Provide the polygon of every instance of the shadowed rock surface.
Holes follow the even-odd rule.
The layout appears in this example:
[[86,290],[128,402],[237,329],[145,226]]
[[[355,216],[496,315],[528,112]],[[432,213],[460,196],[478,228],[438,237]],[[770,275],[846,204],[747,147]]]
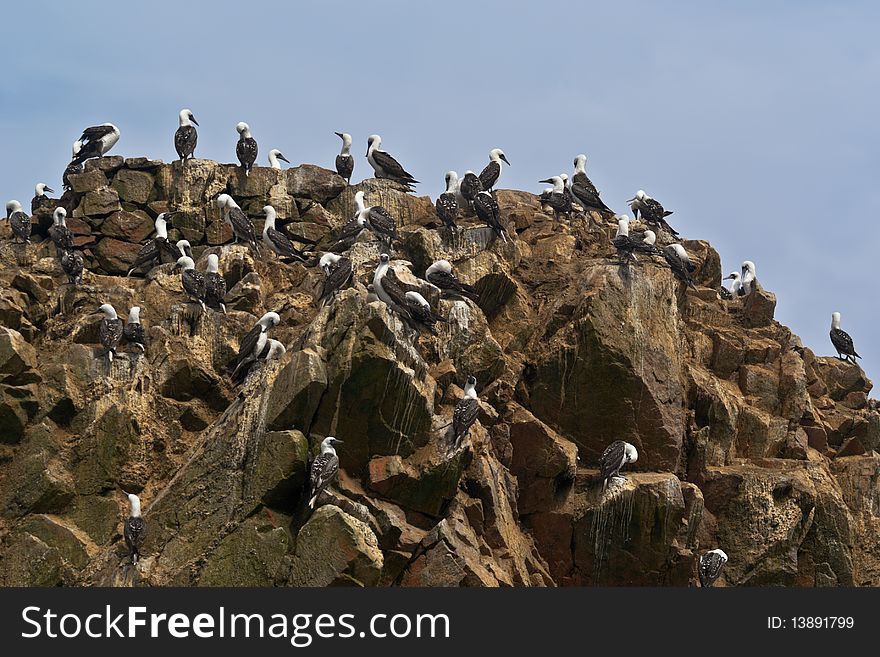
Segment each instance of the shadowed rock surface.
[[[721,546],[730,558],[717,585],[880,586],[880,413],[864,371],[833,358],[817,356],[774,319],[775,297],[765,289],[730,302],[720,300],[721,258],[705,241],[684,241],[694,264],[696,289],[685,289],[661,260],[641,254],[635,267],[620,267],[611,241],[615,226],[593,213],[560,225],[526,192],[498,190],[501,218],[512,238],[506,245],[472,217],[461,216],[458,236],[441,227],[429,198],[404,194],[394,183],[370,179],[348,188],[336,173],[309,164],[281,171],[256,166],[247,178],[235,166],[197,159],[169,164],[143,158],[90,160],[61,200],[88,270],[80,287],[68,286],[46,234],[52,211],[34,216],[34,245],[12,245],[0,231],[0,487],[0,585],[409,586],[696,585],[699,553]],[[326,244],[353,213],[356,190],[398,218],[400,236],[391,264],[400,278],[418,286],[445,322],[436,336],[416,336],[381,302],[366,303],[379,251],[367,233],[350,250],[356,281],[326,308],[315,307],[324,276],[314,264],[287,264],[235,244],[212,198],[228,190],[262,230],[261,208],[269,202],[277,209],[279,229]],[[176,210],[168,238],[190,240],[199,271],[217,253],[228,290],[226,316],[187,304],[179,276],[168,262],[132,279],[123,277],[159,212]],[[282,316],[272,335],[288,348],[283,358],[256,366],[239,389],[228,379],[240,338],[269,309]],[[108,302],[123,316],[138,304],[147,337],[146,354],[124,345],[111,365],[100,356],[98,304]],[[308,461],[326,434],[341,438],[339,479],[320,498],[312,515],[304,507]],[[480,294],[479,303],[445,297],[414,278],[442,257]],[[121,533],[127,507],[122,490],[141,495],[149,532],[138,566],[129,566]],[[451,416],[468,375],[477,376],[481,411],[462,447],[452,450]],[[596,480],[598,455],[614,439],[632,442],[641,458],[604,490]]]

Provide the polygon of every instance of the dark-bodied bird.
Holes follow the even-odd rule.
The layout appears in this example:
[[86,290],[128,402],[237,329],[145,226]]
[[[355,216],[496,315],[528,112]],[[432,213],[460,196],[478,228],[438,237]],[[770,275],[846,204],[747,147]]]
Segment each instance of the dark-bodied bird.
[[457,197],[458,193],[459,181],[456,171],[448,171],[445,176],[446,186],[445,192],[439,195],[435,203],[436,213],[446,227],[454,232],[458,230],[456,222],[459,210]]
[[254,351],[251,357],[246,358],[232,376],[233,383],[237,385],[244,382],[257,363],[278,360],[286,353],[286,349],[280,341],[269,338],[265,332],[260,337]]
[[468,298],[475,302],[479,301],[479,295],[474,287],[459,280],[452,271],[452,265],[446,259],[436,261],[426,269],[426,280],[440,289],[444,295],[457,296],[463,296]]
[[666,246],[663,251],[663,255],[674,275],[692,288],[696,287],[692,279],[691,274],[696,267],[692,264],[686,251],[682,245],[677,243],[673,243]]
[[352,138],[350,134],[337,132],[335,134],[342,139],[342,145],[341,152],[336,156],[335,163],[336,170],[339,175],[346,180],[346,183],[349,184],[354,170],[354,158],[350,152],[352,144]]
[[70,176],[83,173],[84,168],[82,163],[75,160],[82,147],[82,143],[80,140],[76,140],[73,144],[72,149],[72,159],[65,169],[62,176],[63,188],[65,190],[70,190],[71,188]]
[[82,276],[84,268],[84,262],[82,256],[73,249],[61,251],[60,263],[63,270],[68,278],[68,282],[73,285],[78,285],[82,284]]
[[401,166],[397,160],[385,151],[380,149],[381,141],[381,137],[375,134],[368,137],[368,147],[366,156],[370,165],[373,168],[375,177],[380,178],[390,179],[395,181],[406,187],[408,191],[412,191],[414,185],[419,182]]
[[390,256],[386,253],[382,253],[373,277],[373,286],[378,298],[393,310],[412,328],[417,330],[421,328],[410,315],[409,308],[409,302],[406,297],[407,289],[401,285],[399,280],[390,268]]
[[186,256],[194,259],[194,258],[190,242],[184,239],[180,239],[175,245],[177,247],[180,256]]
[[282,153],[279,149],[271,149],[268,154],[268,159],[270,166],[270,168],[278,170],[282,169],[280,161],[290,164],[290,162]]
[[[238,352],[233,369],[233,377],[242,368],[244,363],[250,359],[255,359],[262,349],[268,337],[265,335],[270,328],[277,326],[280,321],[280,316],[274,312],[266,312],[258,321],[254,326],[241,340]],[[262,335],[262,345],[260,345],[261,339]]]
[[328,435],[321,443],[320,452],[313,460],[310,467],[308,502],[308,508],[313,509],[318,497],[337,476],[339,467],[339,460],[335,448],[344,442]]
[[473,376],[468,376],[464,389],[464,397],[457,403],[453,413],[453,419],[452,423],[454,444],[453,442],[453,449],[457,449],[468,433],[470,428],[474,423],[479,415],[480,409],[479,399],[476,390],[477,379]]
[[501,223],[500,216],[500,210],[497,201],[490,192],[482,191],[475,196],[473,207],[476,214],[479,219],[493,230],[496,236],[501,237],[505,243],[508,241],[505,229]]
[[24,243],[30,243],[30,238],[32,227],[30,216],[23,212],[21,203],[16,200],[12,200],[6,203],[6,218],[8,221],[13,235],[14,241]]
[[227,288],[226,280],[219,272],[219,257],[215,254],[208,254],[207,261],[206,271],[204,275],[205,281],[205,302],[209,307],[218,308],[226,315],[225,299]]
[[477,175],[473,171],[467,170],[458,185],[458,192],[461,197],[460,204],[464,207],[471,207],[478,193],[483,191],[482,183]]
[[603,483],[603,491],[609,480],[620,477],[619,471],[624,465],[636,462],[638,458],[638,453],[636,449],[632,444],[618,440],[610,444],[603,452],[599,460],[600,477]]
[[616,235],[612,242],[617,251],[618,259],[621,264],[627,264],[636,260],[634,252],[637,248],[637,242],[629,236],[629,217],[621,214],[618,218],[618,227]]
[[368,230],[365,217],[361,215],[360,211],[357,211],[355,216],[338,229],[335,235],[333,244],[328,247],[328,251],[337,252],[348,251],[364,230]]
[[136,565],[141,555],[141,549],[146,537],[146,525],[141,513],[141,503],[138,495],[125,493],[128,499],[130,506],[130,512],[124,526],[124,539],[129,552],[132,564]]
[[31,210],[33,214],[42,209],[48,209],[56,207],[58,203],[57,199],[53,199],[47,196],[46,192],[54,193],[54,190],[49,187],[46,183],[38,183],[35,187],[35,195],[31,202]]
[[560,175],[551,177],[540,181],[539,182],[553,185],[552,191],[548,194],[541,196],[541,201],[552,207],[556,219],[559,220],[560,215],[564,215],[568,216],[572,210],[572,196],[566,185],[567,176]]
[[82,163],[89,159],[94,158],[103,157],[118,141],[120,137],[120,130],[114,125],[110,123],[106,123],[86,128],[83,132],[79,139],[81,145],[80,149],[73,157],[72,162],[77,163]]
[[181,269],[181,280],[183,288],[190,300],[198,303],[203,312],[207,312],[205,303],[206,295],[206,282],[204,274],[196,270],[194,261],[190,258],[182,255],[177,261],[175,267]]
[[127,321],[123,330],[123,336],[127,343],[131,344],[138,348],[141,352],[145,352],[145,332],[140,320],[140,307],[135,306],[130,309]]
[[574,172],[571,179],[570,185],[570,189],[575,201],[581,205],[586,211],[593,210],[601,212],[613,212],[601,199],[600,193],[585,172],[586,158],[585,154],[578,154],[574,160]]
[[742,285],[740,272],[735,271],[726,276],[724,280],[731,280],[732,282],[729,291],[731,298],[742,296],[745,294]]
[[123,333],[123,324],[112,305],[108,304],[102,304],[98,310],[103,313],[104,317],[101,322],[99,329],[99,337],[101,344],[104,348],[109,362],[112,362]]
[[489,153],[489,162],[479,175],[483,190],[489,191],[494,188],[500,176],[502,167],[500,162],[510,165],[503,151],[498,148],[494,148]]
[[440,316],[433,312],[429,303],[419,292],[410,290],[405,292],[404,296],[406,301],[408,312],[413,321],[421,328],[427,329],[432,335],[437,335],[436,324],[439,322],[447,322],[446,318]]
[[323,306],[330,302],[338,292],[350,285],[353,278],[353,263],[349,258],[335,254],[330,251],[322,255],[319,262],[319,266],[325,275],[321,294],[319,298],[319,304]]
[[53,213],[53,225],[49,228],[48,233],[56,247],[59,258],[66,251],[73,250],[74,244],[74,234],[66,225],[66,217],[67,213],[64,207],[58,206]]
[[307,259],[304,253],[298,250],[293,244],[290,238],[284,233],[275,228],[275,223],[277,215],[276,211],[272,205],[266,205],[263,209],[265,219],[262,234],[262,240],[265,245],[282,259],[292,259],[305,263]]
[[637,239],[634,235],[635,243],[634,250],[638,252],[653,256],[662,256],[663,252],[656,246],[656,235],[653,230],[647,229],[642,235],[641,239]]
[[856,364],[856,358],[861,358],[854,349],[854,345],[851,336],[840,328],[840,322],[841,316],[839,312],[833,312],[830,334],[831,341],[838,353],[838,359]]
[[655,199],[649,196],[642,190],[638,190],[634,198],[628,201],[636,219],[641,215],[642,220],[651,225],[666,229],[675,237],[679,236],[678,232],[673,229],[664,218],[674,213],[671,211],[665,210],[661,204]]
[[363,191],[358,191],[355,195],[355,200],[358,216],[362,217],[365,221],[366,226],[377,236],[382,243],[384,252],[389,252],[393,242],[398,238],[397,227],[397,223],[394,217],[382,206],[365,206],[365,195]]
[[182,109],[179,113],[179,126],[175,133],[174,140],[174,145],[177,153],[181,161],[185,163],[187,159],[192,158],[197,144],[198,134],[195,126],[199,125],[190,109]]
[[252,137],[248,123],[241,122],[236,125],[236,130],[239,134],[239,139],[236,146],[236,155],[247,176],[254,165],[257,158],[258,152],[258,146],[256,140]]
[[234,200],[229,194],[222,193],[217,197],[216,202],[222,213],[224,219],[231,227],[233,231],[235,244],[243,240],[257,255],[259,253],[254,226],[249,217],[245,214]]
[[699,577],[702,588],[708,588],[713,586],[715,582],[720,576],[724,566],[728,560],[727,554],[722,549],[715,549],[709,551],[701,556],[698,568]]
[[154,223],[156,235],[145,243],[140,249],[126,276],[130,276],[133,271],[147,264],[153,265],[157,260],[160,265],[164,253],[172,261],[176,262],[180,254],[177,248],[168,241],[167,232],[167,222],[172,218],[174,213],[168,212],[159,214]]

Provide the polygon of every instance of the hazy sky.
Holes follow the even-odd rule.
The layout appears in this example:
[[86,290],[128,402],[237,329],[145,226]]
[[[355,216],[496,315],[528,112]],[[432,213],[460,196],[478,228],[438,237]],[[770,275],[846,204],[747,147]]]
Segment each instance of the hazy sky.
[[290,160],[331,166],[339,145],[335,130],[354,135],[355,182],[371,172],[363,156],[368,133],[381,133],[384,146],[422,182],[419,192],[437,195],[446,170],[480,169],[491,147],[502,147],[513,165],[503,172],[502,186],[539,192],[539,179],[570,169],[578,152],[588,154],[588,172],[608,204],[619,211],[639,187],[675,211],[672,224],[689,239],[708,239],[721,253],[726,273],[748,258],[756,262],[760,282],[778,295],[777,319],[791,326],[818,355],[834,353],[828,337],[831,311],[839,310],[870,375],[880,376],[877,298],[870,272],[880,250],[877,179],[880,46],[876,37],[880,5],[868,2],[676,2],[553,3],[473,2],[184,2],[116,3],[80,1],[5,3],[0,11],[9,47],[3,56],[0,109],[5,130],[0,179],[3,198],[29,202],[36,181],[58,188],[73,140],[86,125],[111,121],[123,131],[114,153],[172,160],[178,109],[190,107],[200,123],[197,156],[234,162],[235,123],[247,120],[261,148],[261,164],[270,148],[279,147]]

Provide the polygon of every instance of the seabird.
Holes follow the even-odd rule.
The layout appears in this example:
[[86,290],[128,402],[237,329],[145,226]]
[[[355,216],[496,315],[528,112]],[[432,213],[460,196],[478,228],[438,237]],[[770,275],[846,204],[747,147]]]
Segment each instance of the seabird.
[[841,316],[839,312],[833,312],[830,334],[831,341],[838,353],[838,358],[856,365],[856,358],[861,358],[854,349],[854,345],[851,336],[840,328],[840,320]]
[[566,187],[565,183],[567,176],[559,175],[561,176],[553,176],[547,179],[538,182],[548,184],[552,184],[553,188],[552,192],[542,199],[548,205],[553,209],[556,218],[558,221],[561,214],[569,215],[572,209],[572,198],[571,193]]
[[375,178],[384,178],[393,180],[401,184],[406,187],[408,191],[412,191],[413,186],[419,182],[401,166],[397,160],[385,151],[380,150],[381,138],[379,135],[371,135],[368,139],[368,148],[366,156],[370,165],[374,170]]
[[267,345],[267,352],[263,360],[280,360],[282,356],[286,353],[286,348],[280,341],[269,338]]
[[475,302],[479,301],[479,295],[473,286],[462,282],[456,277],[452,270],[452,265],[446,259],[436,261],[426,269],[426,277],[427,281],[437,287],[445,294],[449,293],[453,296],[464,296]]
[[379,301],[378,295],[376,294],[375,289],[373,283],[368,283],[367,287],[368,295],[367,293],[366,303],[371,303]]
[[38,210],[57,206],[57,200],[50,198],[46,195],[46,192],[54,193],[54,190],[49,187],[46,183],[38,183],[35,187],[35,195],[31,202],[31,206],[32,214],[36,213]]
[[458,191],[467,206],[472,205],[478,193],[483,191],[482,183],[477,175],[473,171],[467,170],[458,185]]
[[479,178],[483,189],[488,191],[493,189],[498,180],[501,170],[501,163],[502,161],[509,165],[510,164],[502,150],[498,148],[494,148],[489,153],[489,162],[479,175]]
[[141,515],[141,503],[138,495],[125,493],[129,501],[130,507],[130,514],[125,523],[124,530],[124,538],[132,563],[136,565],[140,556],[140,550],[144,542],[146,535],[146,526],[144,520]]
[[327,250],[335,252],[348,250],[354,243],[363,231],[367,229],[365,217],[361,215],[360,210],[358,210],[353,218],[351,219],[339,229],[335,237],[335,241]]
[[636,449],[632,444],[619,440],[610,444],[604,451],[599,459],[600,475],[603,482],[603,491],[609,480],[620,476],[619,471],[626,464],[630,464],[636,462],[638,458],[638,453]]
[[76,157],[82,148],[82,143],[80,140],[76,140],[73,144],[72,149],[72,157],[71,161],[66,167],[62,177],[63,187],[64,190],[70,190],[71,186],[69,178],[72,175],[77,175],[82,173],[84,169],[83,164],[76,161]]
[[663,251],[663,255],[675,276],[684,282],[690,287],[694,288],[696,287],[692,280],[691,273],[695,270],[695,266],[692,264],[686,251],[682,245],[677,243],[673,243],[666,246]]
[[616,237],[611,241],[617,250],[618,258],[621,264],[627,263],[636,259],[633,252],[637,249],[638,243],[629,236],[629,224],[630,218],[626,215],[616,215],[618,218],[618,227]]
[[359,190],[355,195],[355,200],[358,210],[358,215],[364,219],[367,227],[375,234],[386,247],[390,250],[392,242],[398,238],[396,221],[392,215],[382,206],[364,206],[365,193]]
[[195,265],[193,260],[186,256],[182,256],[177,260],[175,268],[182,268],[181,280],[184,290],[191,300],[198,302],[204,312],[206,312],[205,300],[206,298],[206,284],[205,275],[195,269]]
[[126,276],[130,276],[134,270],[148,263],[152,263],[157,260],[161,261],[163,251],[170,258],[176,262],[180,254],[178,250],[168,241],[167,232],[167,223],[174,213],[168,212],[159,214],[154,223],[156,236],[144,244],[139,251],[137,256],[127,272]]
[[179,251],[179,255],[188,257],[193,258],[193,254],[192,250],[191,245],[188,240],[182,239],[176,243],[176,246]]
[[735,271],[726,276],[724,280],[732,280],[729,292],[732,298],[745,295],[745,293],[742,287],[740,272]]
[[438,216],[448,228],[454,232],[458,229],[456,222],[459,208],[458,203],[457,196],[459,184],[458,174],[454,171],[450,171],[445,174],[446,187],[446,191],[439,195],[435,203],[435,208]]
[[307,261],[304,253],[296,249],[287,235],[275,228],[275,222],[277,214],[273,206],[267,205],[262,209],[265,215],[265,219],[262,234],[262,242],[272,251],[282,258],[291,258],[303,262]]
[[757,284],[756,275],[756,268],[754,262],[750,261],[743,261],[741,268],[742,276],[741,278],[742,294],[747,295],[751,293],[755,288]]
[[215,307],[219,307],[224,314],[226,314],[226,308],[224,303],[227,290],[227,286],[225,278],[219,272],[219,257],[215,254],[208,254],[207,261],[206,271],[204,275],[205,283],[205,301],[208,306]]
[[237,371],[233,373],[233,382],[239,384],[243,382],[251,371],[256,363],[261,361],[278,360],[286,353],[286,347],[279,341],[274,339],[268,338],[265,332],[259,337],[255,351],[256,355],[252,358],[246,358]]
[[673,211],[666,211],[663,207],[657,200],[649,196],[642,190],[638,190],[635,196],[628,201],[636,219],[638,219],[640,212],[642,218],[646,223],[667,229],[675,238],[679,235],[668,223],[665,218],[673,213]]
[[714,583],[719,577],[725,564],[728,560],[728,557],[724,551],[720,549],[714,549],[701,556],[698,569],[700,581],[703,588],[707,588],[712,587]]
[[258,152],[258,146],[256,141],[251,135],[250,129],[247,123],[241,122],[237,124],[236,129],[240,136],[236,148],[236,154],[241,165],[245,170],[245,174],[248,175],[256,160]]
[[245,214],[234,200],[229,194],[222,193],[217,197],[216,202],[218,206],[222,211],[224,220],[232,227],[236,244],[240,240],[244,241],[253,249],[255,253],[259,253],[254,230],[254,226],[249,217]]
[[508,241],[505,230],[500,221],[500,210],[497,201],[490,192],[480,191],[474,199],[473,206],[477,217],[493,230],[495,234],[503,239],[505,243]]
[[351,282],[353,278],[353,263],[349,258],[335,254],[331,252],[327,252],[322,255],[318,264],[326,277],[323,284],[321,295],[319,299],[320,305],[325,305],[341,290],[348,286]]
[[320,446],[320,452],[311,463],[310,471],[308,507],[313,509],[319,495],[336,478],[339,467],[339,460],[334,447],[344,442],[328,435],[322,442]]
[[48,233],[59,253],[66,251],[72,250],[74,246],[74,234],[66,225],[66,209],[60,206],[53,211],[53,226],[49,228]]
[[350,152],[352,141],[352,137],[347,133],[336,132],[335,134],[341,138],[343,142],[340,154],[336,156],[335,163],[336,170],[339,175],[346,180],[347,184],[350,184],[350,180],[354,169],[354,159]]
[[86,128],[83,132],[79,139],[81,143],[81,148],[73,157],[72,162],[77,163],[82,163],[87,160],[93,158],[102,157],[118,142],[120,135],[120,130],[114,125],[110,123],[106,123]]
[[175,148],[181,161],[185,163],[188,158],[192,158],[197,144],[198,135],[195,126],[199,125],[190,109],[182,109],[179,113],[179,126],[175,133],[174,140]]
[[410,302],[406,296],[406,292],[410,291],[407,286],[402,285],[390,268],[390,256],[386,253],[382,253],[373,278],[373,286],[378,298],[403,318],[410,327],[417,330],[421,328],[411,315],[409,308]]
[[271,168],[280,170],[282,167],[279,161],[282,161],[290,164],[290,161],[283,155],[279,149],[270,149],[268,156],[269,163]]
[[139,314],[141,309],[137,305],[130,309],[127,321],[123,330],[123,336],[129,344],[135,345],[141,352],[145,352],[145,332],[143,327],[140,322]]
[[8,221],[14,238],[23,243],[30,243],[30,237],[32,228],[30,216],[23,212],[21,203],[16,200],[12,200],[6,203],[6,218]]
[[108,361],[112,363],[117,348],[123,333],[123,325],[112,305],[108,304],[102,304],[98,310],[104,314],[99,329],[99,336],[101,344],[106,350]]
[[268,338],[266,334],[269,329],[277,325],[280,321],[280,316],[274,312],[266,312],[258,321],[254,326],[241,340],[232,375],[233,381],[237,377],[238,373],[246,363],[251,363],[262,352]]
[[601,212],[613,212],[600,198],[600,193],[586,174],[585,170],[586,160],[586,155],[580,153],[574,160],[574,172],[571,179],[570,186],[571,193],[577,201],[586,211],[593,210]]
[[471,426],[475,423],[480,411],[480,406],[478,396],[476,390],[477,379],[473,376],[468,376],[464,389],[464,396],[456,405],[453,414],[453,418],[452,425],[453,429],[454,445],[453,449],[457,449],[462,441],[467,435]]
[[61,251],[60,265],[67,276],[69,284],[77,285],[82,284],[82,275],[84,268],[84,262],[82,256],[73,249]]
[[641,240],[636,240],[635,247],[634,247],[636,251],[650,255],[663,255],[662,251],[656,246],[656,234],[650,229],[643,232]]
[[418,324],[427,329],[431,334],[438,335],[435,326],[437,322],[448,322],[445,318],[434,313],[431,308],[430,304],[419,292],[413,291],[406,291],[404,296],[407,304],[407,309],[411,318]]

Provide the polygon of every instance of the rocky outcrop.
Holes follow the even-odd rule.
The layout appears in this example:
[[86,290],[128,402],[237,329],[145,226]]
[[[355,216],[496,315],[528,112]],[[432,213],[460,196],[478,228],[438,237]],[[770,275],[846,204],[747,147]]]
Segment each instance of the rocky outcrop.
[[[531,193],[498,190],[502,218],[515,238],[505,245],[471,217],[462,217],[459,235],[440,227],[431,201],[372,178],[349,188],[334,172],[308,164],[282,171],[257,167],[245,178],[237,167],[204,160],[168,164],[143,158],[91,160],[62,199],[88,270],[82,287],[67,285],[44,233],[52,219],[36,215],[34,245],[0,244],[6,266],[0,281],[0,585],[435,586],[695,585],[698,554],[719,546],[731,557],[717,585],[880,585],[880,410],[862,369],[812,352],[773,318],[776,299],[767,289],[730,302],[719,299],[720,257],[705,241],[684,242],[696,265],[696,289],[685,289],[663,264],[642,256],[635,267],[618,266],[610,240],[615,227],[595,213],[558,224]],[[392,264],[399,277],[417,285],[445,320],[437,336],[416,336],[381,302],[367,303],[367,287],[379,254],[366,233],[350,249],[356,281],[326,308],[315,307],[323,275],[314,265],[286,264],[235,244],[211,199],[228,190],[261,229],[258,211],[271,202],[287,232],[328,245],[334,229],[351,217],[358,189],[399,218],[400,236]],[[176,210],[169,237],[190,240],[201,270],[209,253],[217,254],[228,286],[227,314],[201,313],[186,303],[178,275],[166,263],[139,277],[122,278],[159,211]],[[239,340],[267,309],[283,318],[272,334],[288,347],[283,359],[258,366],[237,389],[228,378]],[[111,302],[121,314],[137,304],[148,336],[145,354],[123,347],[111,366],[98,348],[99,303]],[[304,491],[308,462],[325,435],[342,437],[340,479],[307,510]],[[126,508],[122,489],[142,497],[150,533],[137,568],[127,564],[121,530]],[[477,287],[479,302],[445,298],[416,278],[438,258],[450,259],[460,277]],[[482,410],[467,439],[456,449],[451,438],[451,415],[467,375],[477,376]],[[620,481],[597,483],[596,459],[617,438],[635,443],[641,457]]]

